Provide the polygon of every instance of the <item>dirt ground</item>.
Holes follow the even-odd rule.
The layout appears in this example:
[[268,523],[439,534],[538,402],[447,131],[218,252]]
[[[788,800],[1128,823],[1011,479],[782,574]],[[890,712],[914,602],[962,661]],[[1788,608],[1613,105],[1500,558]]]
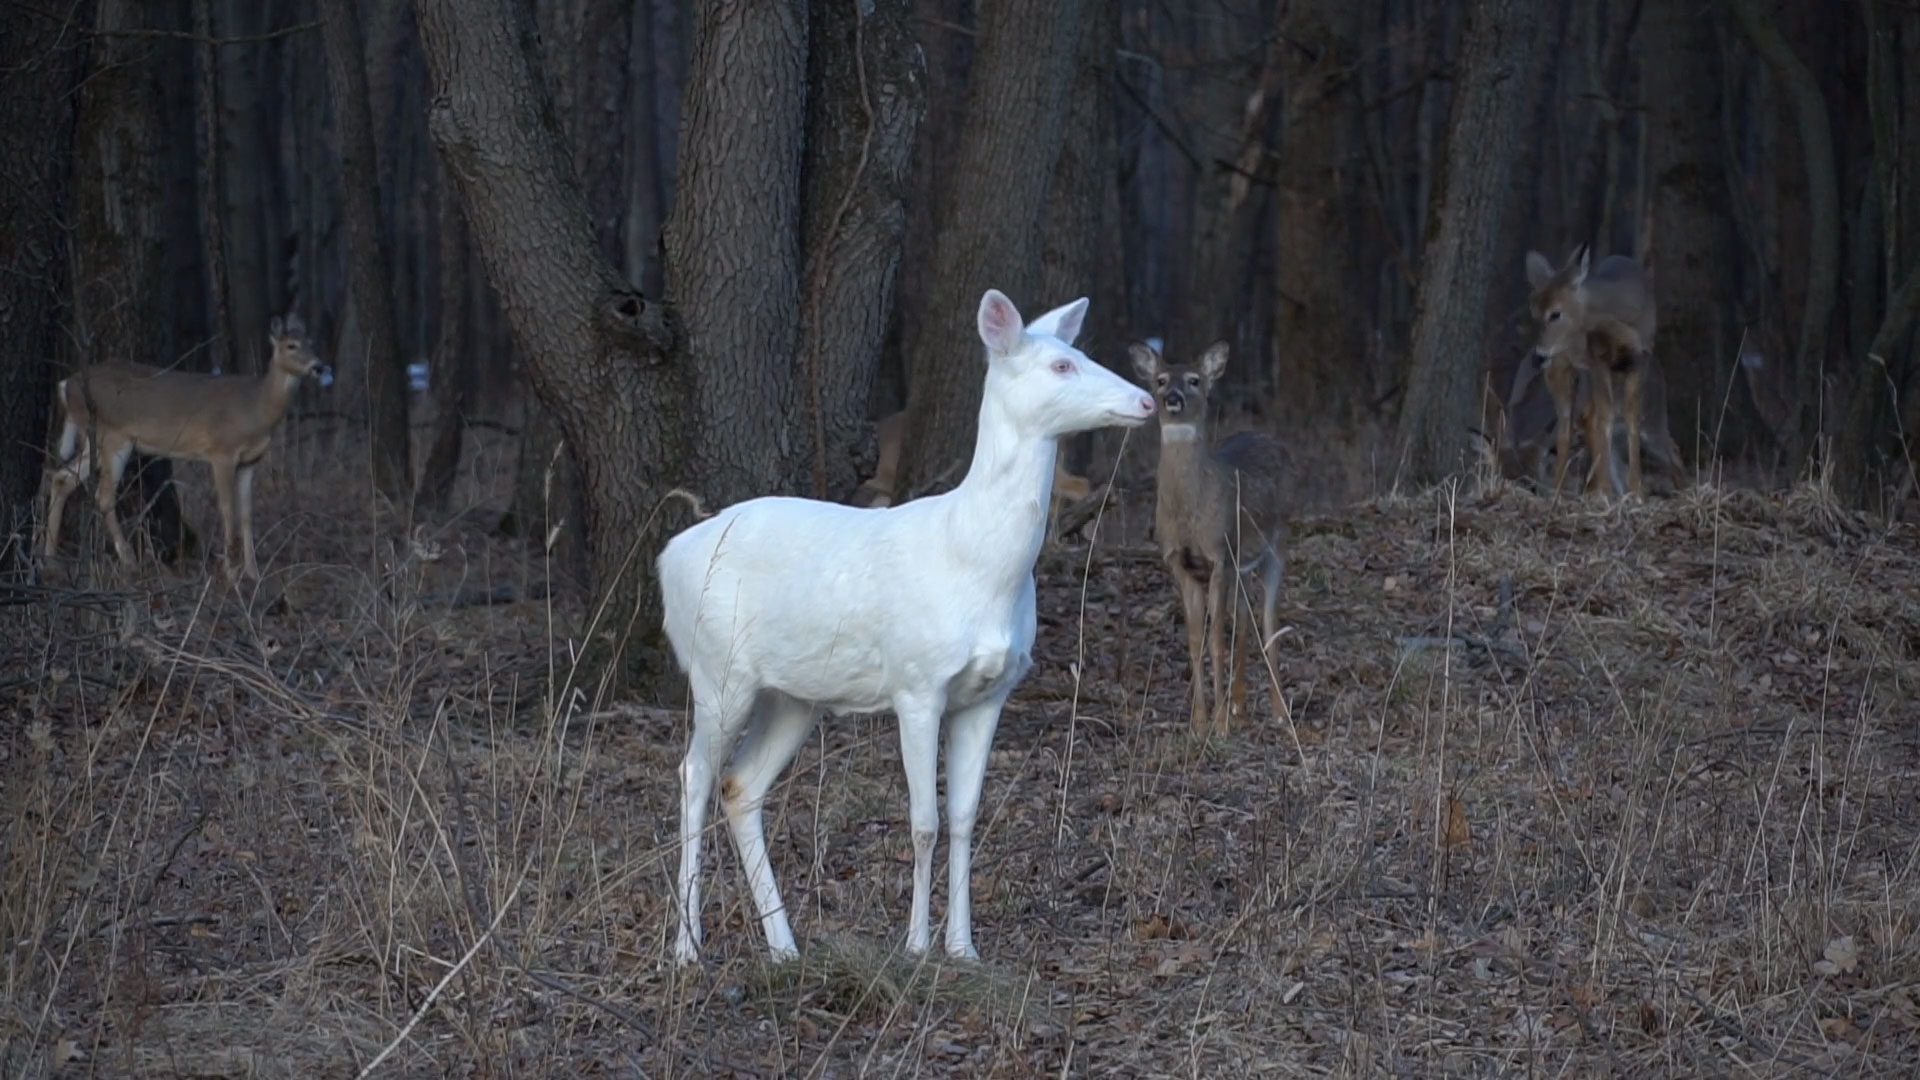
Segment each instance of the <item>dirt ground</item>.
[[[771,971],[724,827],[708,838],[707,960],[686,973],[667,967],[683,715],[568,686],[575,599],[530,598],[544,558],[488,533],[513,472],[511,443],[482,432],[454,501],[472,512],[382,538],[351,451],[296,440],[270,462],[257,499],[267,583],[234,592],[195,565],[123,575],[75,544],[38,591],[0,595],[0,931],[0,1073],[5,1076],[338,1077],[382,1077],[972,1076],[1916,1076],[1920,1067],[1920,529],[1841,514],[1809,487],[1771,495],[1708,485],[1627,506],[1471,486],[1366,500],[1296,524],[1273,659],[1282,711],[1261,679],[1231,734],[1199,742],[1187,733],[1185,644],[1172,588],[1145,539],[1151,492],[1125,493],[1087,538],[1042,557],[1037,664],[1002,718],[975,840],[975,967],[903,957],[911,855],[898,744],[890,715],[823,722],[771,800],[768,831],[803,958]],[[189,515],[217,529],[203,468],[183,469]],[[504,584],[523,599],[488,607],[447,601]]]

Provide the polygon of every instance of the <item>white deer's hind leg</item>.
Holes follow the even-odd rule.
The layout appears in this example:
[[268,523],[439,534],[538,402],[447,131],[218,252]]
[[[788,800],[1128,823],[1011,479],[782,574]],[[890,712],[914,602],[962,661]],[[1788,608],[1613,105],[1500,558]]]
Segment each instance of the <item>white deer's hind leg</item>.
[[947,721],[947,782],[949,845],[949,894],[945,939],[948,955],[969,960],[979,958],[971,938],[970,857],[972,832],[977,815],[990,747],[1005,698],[1001,697],[954,713]]
[[938,694],[898,698],[894,703],[899,719],[903,765],[909,792],[909,816],[914,856],[912,903],[906,949],[916,955],[924,953],[930,943],[930,899],[933,852],[940,818],[937,800],[937,760],[939,728],[945,700]]
[[773,960],[777,962],[799,955],[770,862],[763,827],[763,801],[767,792],[810,734],[819,715],[812,707],[783,694],[768,692],[762,696],[747,734],[721,784],[721,796],[735,846],[743,865]]
[[[751,699],[734,704],[718,693],[705,697],[696,688],[693,727],[686,754],[679,769],[682,788],[680,835],[681,855],[677,882],[678,920],[675,950],[676,961],[683,965],[697,963],[700,943],[700,886],[701,836],[716,774],[731,745],[733,735],[751,704]],[[731,704],[739,715],[727,717],[719,705],[704,702]]]

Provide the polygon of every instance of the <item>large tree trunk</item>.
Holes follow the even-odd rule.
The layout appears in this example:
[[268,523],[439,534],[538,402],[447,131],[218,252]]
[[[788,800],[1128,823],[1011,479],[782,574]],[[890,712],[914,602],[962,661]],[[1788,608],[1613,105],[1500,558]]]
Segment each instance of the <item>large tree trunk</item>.
[[908,24],[912,0],[827,0],[814,5],[810,30],[803,231],[805,250],[799,363],[792,375],[804,392],[798,414],[807,418],[807,429],[795,438],[788,487],[821,498],[844,498],[858,482],[855,454],[867,431],[866,405],[891,315],[906,219],[905,201],[916,132],[925,108],[925,64]]
[[692,58],[682,122],[676,192],[667,226],[667,285],[681,322],[682,358],[696,393],[667,407],[694,412],[699,436],[689,448],[702,497],[713,507],[779,491],[799,427],[788,418],[805,414],[792,403],[790,371],[798,352],[800,183],[806,112],[807,12],[803,0],[702,0],[694,5]]
[[[172,366],[180,356],[167,304],[160,166],[162,162],[157,49],[155,42],[106,33],[91,40],[88,77],[80,87],[75,139],[73,294],[77,365],[113,361]],[[158,559],[167,563],[196,544],[182,517],[170,459],[135,454],[123,477],[121,514],[139,521]],[[146,27],[146,5],[129,0],[99,0],[95,24],[102,32]]]
[[1422,485],[1465,470],[1473,458],[1472,428],[1478,423],[1479,376],[1485,349],[1485,302],[1490,283],[1488,274],[1499,237],[1530,104],[1520,92],[1541,42],[1539,5],[1533,0],[1475,0],[1467,15],[1447,134],[1430,216],[1433,233],[1424,250],[1411,344],[1410,371],[1399,437],[1402,481]]
[[74,89],[79,69],[78,36],[61,20],[17,9],[8,15],[9,29],[0,36],[0,99],[9,103],[6,123],[0,126],[0,244],[0,372],[0,551],[25,549],[30,543],[34,501],[41,482],[53,381],[49,362],[58,345],[66,271],[66,221],[74,116]]
[[629,682],[666,672],[669,663],[659,648],[659,608],[652,557],[684,512],[671,501],[654,513],[689,453],[685,406],[691,398],[673,354],[672,317],[665,307],[630,291],[595,247],[585,207],[523,35],[503,0],[417,0],[416,11],[436,93],[430,128],[462,203],[476,248],[497,291],[535,390],[574,445],[587,496],[585,529],[597,602],[588,629],[595,648],[609,641],[615,646],[608,670]]
[[1354,417],[1355,406],[1371,397],[1367,366],[1357,362],[1366,351],[1360,313],[1352,300],[1360,291],[1357,275],[1360,199],[1365,184],[1358,152],[1359,100],[1355,81],[1362,51],[1360,5],[1350,0],[1315,0],[1293,5],[1284,25],[1288,40],[1296,44],[1281,51],[1285,96],[1277,178],[1275,343],[1277,382],[1292,414],[1344,421]]
[[942,482],[956,481],[970,454],[984,376],[980,343],[972,327],[980,296],[989,287],[998,288],[1033,313],[1074,298],[1038,296],[1042,211],[1059,150],[1070,97],[1068,93],[1082,20],[1080,0],[981,0],[979,47],[973,59],[963,128],[941,200],[928,309],[906,350],[913,361],[909,399],[908,443],[895,489],[903,495]]
[[1720,56],[1712,0],[1646,0],[1643,32],[1643,93],[1648,112],[1648,148],[1654,235],[1653,272],[1659,316],[1656,344],[1666,382],[1670,429],[1684,453],[1699,447],[1709,456],[1717,450],[1703,441],[1712,438],[1737,340],[1730,322],[1732,224],[1729,218],[1721,103]]
[[412,483],[407,404],[408,380],[398,342],[394,314],[390,253],[392,248],[382,227],[377,200],[376,164],[366,69],[367,57],[353,3],[329,9],[322,25],[332,99],[341,147],[342,196],[351,289],[364,343],[372,474],[376,490],[393,501],[404,517],[411,494]]

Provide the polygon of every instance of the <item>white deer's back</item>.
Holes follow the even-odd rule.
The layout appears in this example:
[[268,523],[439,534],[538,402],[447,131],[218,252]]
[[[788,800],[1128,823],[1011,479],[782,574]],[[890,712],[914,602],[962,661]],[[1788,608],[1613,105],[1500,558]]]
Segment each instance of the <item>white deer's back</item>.
[[766,497],[735,504],[673,538],[660,555],[665,629],[697,695],[747,693],[770,688],[841,714],[889,709],[899,694],[944,691],[953,706],[978,699],[1026,669],[1036,626],[1030,559],[1025,572],[997,588],[955,559],[967,554],[941,526],[946,500],[932,497],[889,508],[867,509],[791,497]]

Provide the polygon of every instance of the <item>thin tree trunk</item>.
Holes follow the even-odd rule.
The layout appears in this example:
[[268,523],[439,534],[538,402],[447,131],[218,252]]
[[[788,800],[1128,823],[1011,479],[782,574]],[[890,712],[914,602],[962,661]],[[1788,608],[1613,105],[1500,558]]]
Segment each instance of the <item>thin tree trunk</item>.
[[1430,215],[1434,231],[1424,250],[1411,345],[1411,367],[1399,435],[1401,481],[1422,485],[1465,470],[1471,464],[1485,339],[1484,303],[1491,283],[1487,273],[1497,245],[1530,104],[1520,92],[1542,43],[1540,6],[1533,0],[1475,0],[1467,15],[1444,148]]
[[688,455],[683,365],[673,361],[673,320],[666,308],[628,290],[608,261],[597,254],[585,208],[524,37],[503,0],[417,0],[416,13],[436,90],[430,128],[463,206],[476,248],[501,300],[531,383],[575,446],[587,496],[585,530],[597,603],[591,607],[587,636],[596,650],[613,645],[603,669],[622,683],[647,683],[664,690],[670,661],[660,647],[658,593],[652,586],[654,554],[672,526],[686,518],[675,502],[654,513]]
[[198,39],[194,49],[197,86],[198,195],[203,264],[206,281],[210,339],[207,345],[211,370],[234,373],[234,352],[228,310],[227,268],[222,189],[223,176],[219,147],[216,45],[212,41],[211,0],[192,0],[193,31]]
[[42,476],[53,381],[49,358],[55,354],[60,333],[66,272],[66,219],[71,170],[75,88],[81,56],[77,37],[63,21],[18,9],[8,14],[9,28],[0,38],[0,99],[10,103],[5,125],[0,125],[0,241],[0,357],[0,554],[0,573],[11,573],[10,556],[29,547],[34,503]]
[[1796,118],[1800,155],[1806,171],[1809,224],[1807,290],[1795,368],[1798,403],[1793,425],[1780,435],[1787,440],[1788,463],[1796,475],[1804,465],[1822,414],[1820,395],[1830,329],[1836,302],[1840,268],[1841,211],[1832,133],[1826,102],[1816,78],[1796,54],[1757,0],[1729,0],[1732,12],[1789,97]]
[[[1270,4],[1258,3],[1239,10],[1222,7],[1200,19],[1200,52],[1213,60],[1201,91],[1195,94],[1197,171],[1192,187],[1193,213],[1183,278],[1178,285],[1165,342],[1168,356],[1191,361],[1216,340],[1227,339],[1237,355],[1250,356],[1255,337],[1246,332],[1250,268],[1268,187],[1256,182],[1268,157],[1268,129],[1281,93],[1282,55],[1295,46],[1275,35],[1263,50],[1249,51],[1272,21]],[[1248,371],[1258,370],[1261,364],[1247,363]]]
[[412,488],[407,402],[408,382],[394,322],[390,245],[382,227],[377,200],[376,164],[366,70],[367,57],[353,5],[346,2],[327,11],[322,27],[332,101],[340,137],[343,209],[352,295],[366,349],[366,369],[373,482],[376,488],[406,514]]
[[925,105],[925,65],[908,23],[912,0],[825,0],[814,5],[810,34],[804,218],[805,268],[799,363],[792,375],[805,392],[801,414],[808,418],[808,430],[798,440],[787,487],[821,498],[843,498],[857,485],[856,453],[867,431],[866,405],[891,316],[906,217],[905,205],[914,140]]
[[790,374],[798,350],[800,182],[806,115],[807,12],[804,0],[700,0],[694,8],[690,91],[683,107],[676,193],[666,232],[671,253],[667,266],[668,294],[676,300],[686,364],[696,393],[671,407],[694,412],[699,434],[690,451],[703,498],[713,507],[780,491],[801,425],[789,425],[789,417],[804,416],[804,405],[794,407]]
[[1721,116],[1721,61],[1710,0],[1646,0],[1643,33],[1643,93],[1647,108],[1649,166],[1655,247],[1653,271],[1659,316],[1656,344],[1666,382],[1670,429],[1684,453],[1700,448],[1709,457],[1718,449],[1704,442],[1712,437],[1737,339],[1730,322],[1732,225],[1726,210],[1730,191],[1725,171]]
[[1042,212],[1066,122],[1073,61],[1082,24],[1080,0],[981,0],[979,45],[973,60],[963,128],[942,196],[927,313],[906,349],[914,364],[910,382],[908,436],[896,489],[903,494],[953,480],[970,455],[983,380],[982,351],[973,323],[981,295],[988,287],[997,287],[1032,312],[1074,299],[1039,297]]

